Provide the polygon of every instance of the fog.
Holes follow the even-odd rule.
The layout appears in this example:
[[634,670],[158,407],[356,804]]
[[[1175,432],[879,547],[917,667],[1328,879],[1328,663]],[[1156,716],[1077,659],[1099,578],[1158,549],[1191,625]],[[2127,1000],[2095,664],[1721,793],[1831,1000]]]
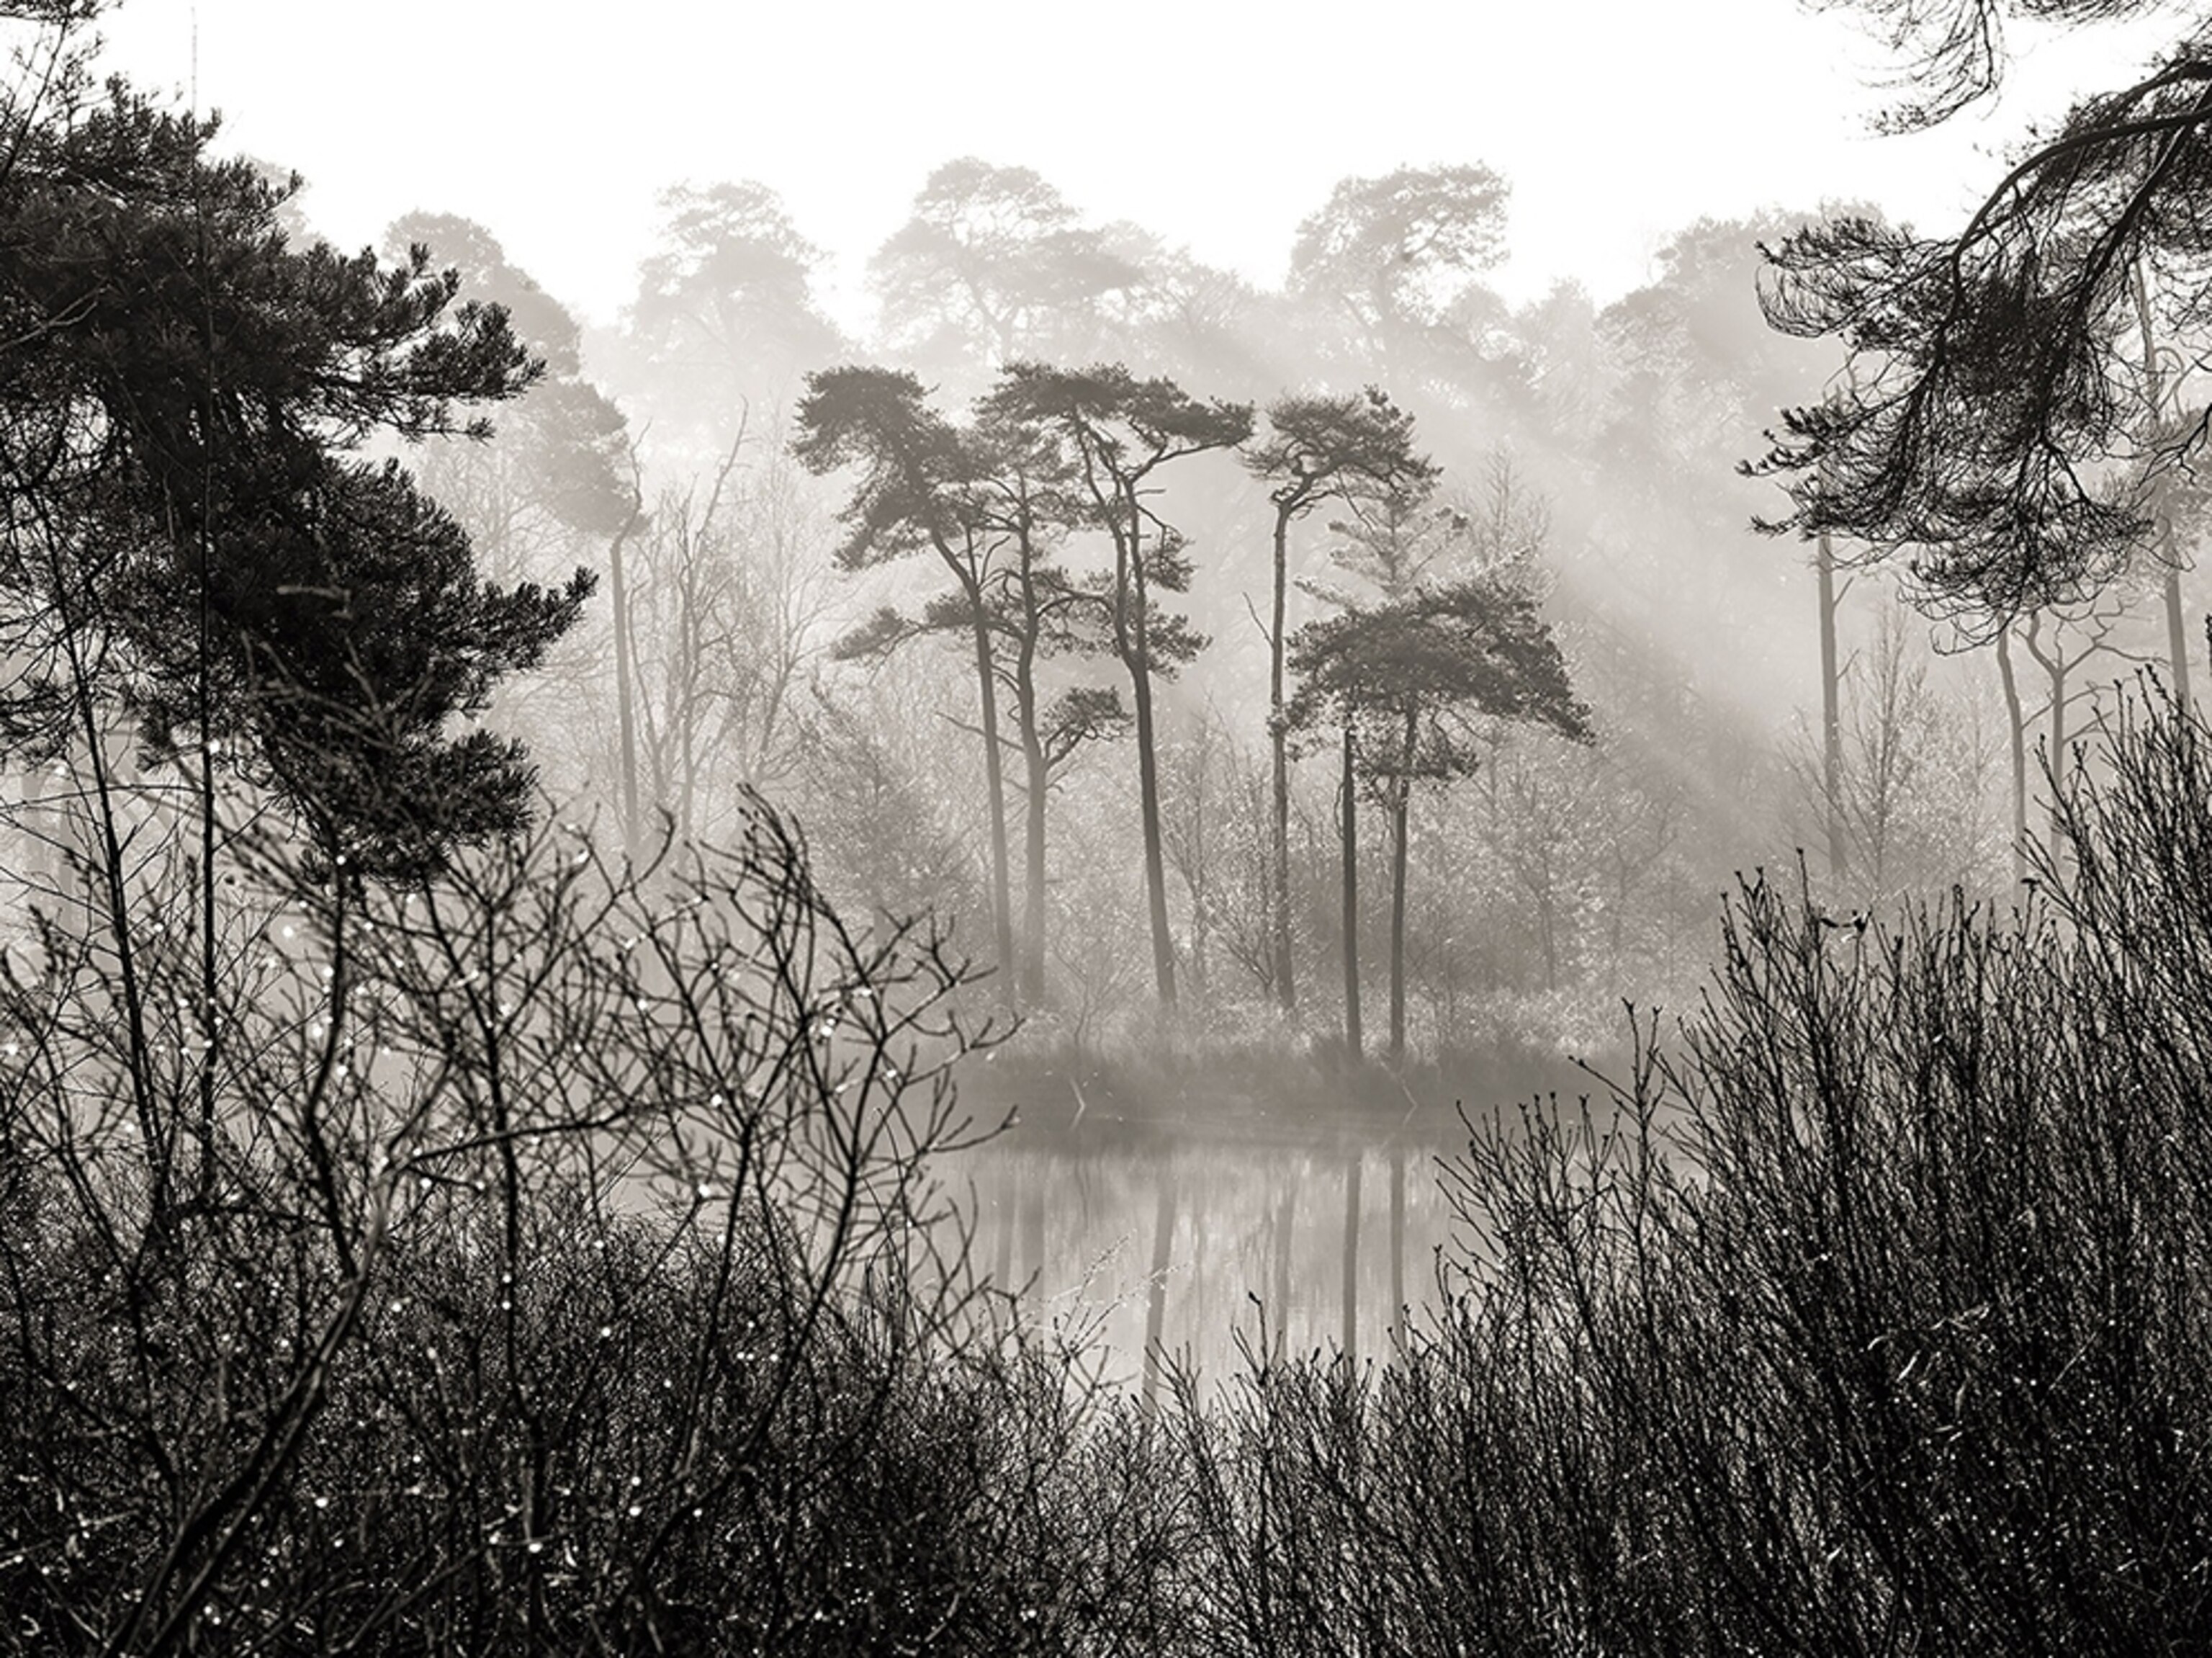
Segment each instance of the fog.
[[[1315,44],[1254,18],[1124,14],[1100,43],[986,8],[892,17],[787,9],[744,29],[649,6],[577,32],[480,8],[329,37],[352,65],[340,83],[298,66],[289,22],[213,3],[116,13],[106,60],[225,113],[220,148],[302,176],[289,232],[457,269],[462,299],[501,304],[545,373],[479,440],[392,446],[502,582],[597,573],[597,596],[539,670],[501,684],[488,722],[526,741],[550,802],[631,852],[729,834],[756,789],[802,825],[822,887],[859,922],[929,917],[982,972],[966,995],[1005,1034],[963,1068],[966,1100],[1006,1134],[949,1176],[972,1186],[981,1263],[1037,1317],[1097,1319],[1112,1375],[1136,1373],[1146,1328],[1219,1367],[1256,1295],[1300,1344],[1379,1345],[1397,1297],[1426,1306],[1453,1229],[1433,1215],[1433,1159],[1529,1100],[1607,1098],[1631,1045],[1628,1009],[1682,1009],[1705,984],[1723,895],[1763,869],[1844,917],[1954,890],[2002,904],[2015,892],[2014,732],[2027,747],[2160,639],[2154,606],[2036,620],[2009,709],[1988,649],[1900,597],[1900,570],[1837,547],[1830,667],[1811,546],[1753,527],[1788,509],[1777,480],[1740,476],[1785,406],[1817,402],[1844,369],[1838,345],[1778,335],[1760,314],[1760,248],[1844,203],[1893,221],[1958,219],[1986,171],[1960,156],[2054,87],[2133,50],[2130,36],[2060,64],[2030,37],[2010,99],[1974,123],[1877,141],[1867,39],[1782,7],[1564,8],[1512,20],[1397,7]],[[991,624],[992,769],[960,577],[1009,601],[1006,526],[956,549],[873,511],[868,446],[807,409],[812,377],[842,364],[913,373],[921,417],[968,433],[1012,364],[1115,365],[1246,424],[1150,471],[1127,498],[1164,559],[1154,625],[1182,631],[1146,671],[1146,732],[1111,630],[1118,545],[1097,516],[1048,503],[1035,528],[1060,619]],[[1287,734],[1284,876],[1275,875],[1270,789],[1273,497],[1303,461],[1258,461],[1287,397],[1356,399],[1375,387],[1436,469],[1389,533],[1419,567],[1375,564],[1376,490],[1332,484],[1285,520],[1284,647],[1325,622],[1456,580],[1525,594],[1577,710],[1574,727],[1475,701],[1424,708],[1436,753],[1359,761],[1349,867],[1336,729],[1324,710]],[[1367,1182],[1377,1246],[1353,1267],[1346,1168],[1412,1168],[1415,1210]],[[1062,59],[1076,52],[1103,87],[1090,119]]]
[[2187,1651],[2202,1646],[2211,1549],[2212,729],[2204,723],[2212,8],[2142,0],[1701,0],[1698,5],[1166,7],[635,5],[574,25],[538,7],[0,0],[0,1654],[397,1651],[1191,1654]]
[[1098,222],[1127,221],[1262,288],[1283,280],[1296,228],[1340,178],[1480,159],[1513,182],[1512,237],[1492,282],[1517,303],[1571,279],[1607,302],[1647,280],[1656,248],[1697,217],[1863,199],[1935,230],[1969,211],[1989,155],[2085,88],[2116,82],[2162,42],[2154,19],[2086,34],[2015,24],[2018,59],[2000,103],[1936,131],[1885,138],[1874,131],[1897,60],[1856,20],[1759,0],[1710,0],[1661,9],[1600,0],[1530,9],[1389,0],[1349,23],[1273,18],[1252,5],[1130,5],[1109,21],[986,0],[752,8],[723,15],[673,0],[646,0],[615,18],[550,19],[520,5],[393,0],[368,25],[342,11],[305,17],[273,0],[121,6],[102,17],[106,65],[225,119],[226,145],[301,172],[317,224],[345,247],[375,242],[393,218],[424,208],[486,223],[521,265],[582,317],[611,322],[634,296],[636,265],[657,231],[659,192],[678,183],[757,178],[778,190],[802,231],[827,253],[816,281],[830,315],[858,330],[873,312],[865,266],[933,165],[963,154],[1037,169]]

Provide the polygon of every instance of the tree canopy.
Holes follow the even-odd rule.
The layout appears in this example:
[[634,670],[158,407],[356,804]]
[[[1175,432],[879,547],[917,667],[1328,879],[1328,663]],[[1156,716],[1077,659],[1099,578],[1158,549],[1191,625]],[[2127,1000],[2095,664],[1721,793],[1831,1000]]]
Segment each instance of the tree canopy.
[[947,558],[957,558],[956,546],[980,532],[981,520],[964,495],[973,476],[972,457],[959,432],[927,402],[927,392],[915,375],[902,370],[848,364],[813,373],[798,409],[792,452],[811,470],[823,473],[849,466],[857,475],[851,497],[839,515],[848,531],[836,556],[848,570],[924,546],[934,546]]
[[1292,639],[1291,661],[1301,683],[1285,713],[1289,724],[1302,730],[1334,721],[1373,733],[1356,745],[1369,777],[1389,787],[1452,778],[1474,771],[1482,752],[1481,718],[1543,725],[1577,742],[1590,738],[1589,711],[1572,692],[1565,663],[1533,596],[1519,583],[1486,573],[1426,586],[1372,608],[1348,610],[1309,625]]
[[1280,516],[1299,517],[1334,496],[1391,491],[1433,477],[1437,468],[1413,448],[1413,419],[1379,389],[1370,386],[1363,393],[1349,394],[1287,394],[1267,405],[1267,436],[1247,446],[1243,455],[1248,470],[1269,485],[1269,498]]
[[[1797,335],[1838,337],[1852,353],[1848,381],[1820,403],[1790,411],[1762,470],[1786,477],[1793,508],[1780,527],[1851,538],[1872,557],[1903,556],[1923,602],[1959,617],[1997,619],[2084,598],[2125,569],[2151,528],[2150,494],[2204,442],[2203,416],[2172,417],[2154,389],[2161,343],[2212,322],[2205,204],[2212,197],[2212,42],[2192,31],[2133,86],[2085,100],[2013,165],[1957,235],[1931,239],[1854,212],[1802,230],[1773,244],[1766,306],[1774,326]],[[1917,124],[1940,119],[1995,87],[2008,16],[2081,23],[2145,9],[2121,0],[1952,0],[1933,6],[1861,0],[1900,43],[1919,50],[1930,91],[1905,118]]]
[[933,172],[915,198],[910,218],[883,244],[870,262],[870,275],[891,332],[932,361],[999,365],[1041,352],[1105,295],[1138,283],[1139,269],[1115,252],[1103,232],[1081,225],[1076,210],[1048,180],[1027,168],[999,167],[969,155],[945,163]]
[[811,272],[825,256],[797,230],[775,192],[755,181],[678,186],[663,192],[664,226],[660,247],[641,263],[630,320],[636,335],[668,363],[686,365],[717,388],[745,374],[789,377],[830,356],[839,344],[836,331],[817,310],[811,292]]
[[397,265],[287,242],[278,219],[289,191],[250,162],[210,160],[212,124],[161,112],[119,85],[66,120],[22,117],[0,201],[0,477],[7,496],[0,569],[15,616],[7,643],[24,667],[8,701],[7,736],[34,753],[99,737],[103,708],[130,715],[156,756],[200,745],[276,789],[329,853],[377,873],[419,875],[453,844],[516,826],[525,814],[532,775],[519,745],[453,725],[481,713],[498,678],[532,663],[574,619],[592,583],[581,572],[559,590],[495,587],[477,576],[465,534],[397,468],[350,453],[378,431],[408,438],[489,430],[465,406],[514,395],[541,373],[496,306],[455,302],[459,279],[416,249]]
[[1900,64],[1893,85],[1905,95],[1885,117],[1884,125],[1896,131],[1913,131],[1938,124],[1999,90],[2008,66],[2008,26],[2014,21],[2072,27],[2124,19],[2162,5],[2166,0],[1803,0],[1814,10],[1856,12],[1877,28]]
[[1384,176],[1346,178],[1334,187],[1327,204],[1301,224],[1291,259],[1292,290],[1326,298],[1346,308],[1365,328],[1440,320],[1465,286],[1503,258],[1508,183],[1487,166],[1471,164],[1433,168],[1402,168]]

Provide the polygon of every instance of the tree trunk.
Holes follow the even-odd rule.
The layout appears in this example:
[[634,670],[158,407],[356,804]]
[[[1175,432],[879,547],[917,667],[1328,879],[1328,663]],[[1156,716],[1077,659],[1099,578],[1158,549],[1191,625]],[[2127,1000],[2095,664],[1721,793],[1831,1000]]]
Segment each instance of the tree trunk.
[[2025,847],[2027,831],[2027,762],[2025,719],[2010,650],[2011,627],[2008,621],[1996,634],[1996,654],[2007,712],[2011,780],[2011,862],[2014,887],[2025,878]]
[[1294,963],[1291,930],[1288,832],[1289,806],[1287,732],[1284,724],[1288,510],[1278,508],[1273,541],[1273,582],[1270,633],[1270,728],[1272,779],[1271,915],[1276,991],[1279,1006],[1287,1013],[1295,1009]]
[[1035,667],[1042,623],[1036,597],[1034,552],[1025,534],[1021,542],[1020,585],[1023,629],[1014,661],[1013,687],[1026,783],[1024,835],[1024,884],[1018,987],[1024,1006],[1040,1006],[1045,997],[1047,818],[1050,766],[1039,723],[1040,708]]
[[1026,1006],[1040,1005],[1045,996],[1046,917],[1046,861],[1048,779],[1044,753],[1032,721],[1023,735],[1029,787],[1025,816],[1024,899],[1021,961],[1021,997]]
[[[2180,569],[2168,489],[2163,480],[2154,484],[2153,510],[2159,554],[2164,565],[2163,602],[2166,623],[2172,692],[2178,707],[2186,712],[2191,702],[2186,622],[2180,583]],[[2166,399],[2164,375],[2158,358],[2149,290],[2149,271],[2140,259],[2131,273],[2142,349],[2145,400],[2153,427],[2163,416]]]
[[1173,1008],[1176,1003],[1174,948],[1168,912],[1147,633],[1148,598],[1141,559],[1133,552],[1129,560],[1134,602],[1127,635],[1131,648],[1125,660],[1132,677],[1139,777],[1139,801],[1147,900],[1158,999],[1163,1008]]
[[1342,905],[1346,1042],[1350,1058],[1355,1062],[1362,1058],[1364,1047],[1360,1000],[1356,802],[1353,732],[1348,722],[1343,731],[1340,792],[1342,867]]
[[[994,946],[1002,987],[1017,971],[1013,948],[1009,852],[996,696],[996,682],[988,629],[984,620],[981,588],[971,587],[968,596],[974,613],[973,635],[978,674],[993,879],[992,902]],[[1014,999],[1010,988],[1001,992],[1009,1002]]]
[[1176,1002],[1174,948],[1168,909],[1164,873],[1154,722],[1148,667],[1133,667],[1133,687],[1139,777],[1139,801],[1148,916],[1158,1000],[1164,1008],[1173,1008]]
[[1036,1007],[1044,998],[1047,808],[1049,767],[1039,725],[1038,698],[1034,674],[1034,631],[1016,655],[1013,680],[1018,741],[1023,757],[1024,780],[1024,856],[1023,909],[1017,978],[1018,998],[1024,1006]]
[[1837,625],[1838,599],[1831,539],[1824,533],[1818,539],[1815,561],[1818,577],[1820,666],[1822,687],[1823,797],[1829,874],[1838,883],[1847,873],[1848,856],[1843,822],[1843,750],[1840,715],[1840,671]]
[[634,510],[629,521],[615,537],[611,548],[610,603],[614,640],[623,846],[626,857],[635,863],[639,855],[641,833],[632,640],[623,546],[640,515]]

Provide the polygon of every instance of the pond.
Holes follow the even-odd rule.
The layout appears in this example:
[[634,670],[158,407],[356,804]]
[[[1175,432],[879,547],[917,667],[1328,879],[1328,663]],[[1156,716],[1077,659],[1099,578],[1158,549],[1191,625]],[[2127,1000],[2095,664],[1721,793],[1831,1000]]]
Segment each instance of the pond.
[[1437,1300],[1437,1251],[1449,1245],[1456,1224],[1437,1182],[1437,1143],[1401,1136],[1154,1133],[1143,1143],[1066,1137],[1050,1143],[1012,1135],[964,1155],[956,1179],[971,1182],[975,1203],[975,1265],[999,1286],[1018,1293],[1025,1315],[1039,1328],[1087,1344],[1108,1381],[1149,1391],[1158,1383],[1147,1353],[1165,1353],[1214,1387],[1240,1367],[1238,1341],[1297,1353],[1349,1350],[1360,1361],[1384,1354],[1401,1319],[1419,1319]]

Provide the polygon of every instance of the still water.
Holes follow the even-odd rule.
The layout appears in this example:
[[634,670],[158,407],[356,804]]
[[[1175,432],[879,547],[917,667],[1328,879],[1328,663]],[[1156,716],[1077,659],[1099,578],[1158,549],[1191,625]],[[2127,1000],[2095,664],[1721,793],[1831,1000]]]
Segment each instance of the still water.
[[1211,1138],[1164,1136],[1141,1144],[994,1142],[966,1155],[955,1179],[973,1184],[975,1263],[1000,1286],[1018,1293],[1025,1316],[1039,1329],[1085,1344],[1106,1380],[1139,1389],[1155,1385],[1147,1350],[1195,1368],[1209,1387],[1236,1371],[1239,1336],[1257,1350],[1263,1339],[1292,1353],[1351,1350],[1359,1360],[1384,1356],[1401,1319],[1419,1321],[1436,1300],[1437,1250],[1450,1246],[1456,1222],[1437,1187],[1436,1145],[1390,1137],[1364,1143],[1343,1137]]

